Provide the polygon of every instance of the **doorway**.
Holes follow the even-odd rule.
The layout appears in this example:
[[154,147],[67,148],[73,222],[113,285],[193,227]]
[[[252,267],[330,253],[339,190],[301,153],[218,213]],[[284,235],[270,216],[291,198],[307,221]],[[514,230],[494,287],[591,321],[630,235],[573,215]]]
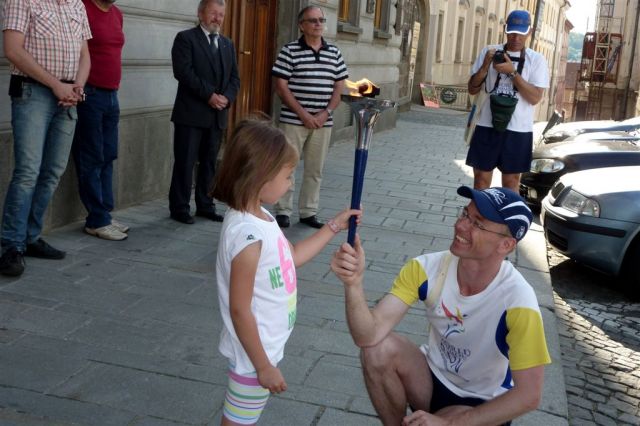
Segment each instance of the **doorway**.
[[425,5],[422,0],[405,0],[399,10],[400,16],[401,50],[401,60],[399,64],[399,96],[403,103],[403,108],[408,108],[411,100],[420,99],[420,92],[417,86],[421,82],[423,77],[422,64],[426,37],[428,29],[425,24],[425,12],[429,9]]
[[224,24],[224,31],[233,40],[237,53],[238,70],[240,78],[240,89],[235,102],[231,107],[229,119],[229,129],[233,128],[236,122],[250,114],[260,112],[271,115],[271,77],[270,73],[274,58],[276,30],[277,0],[237,0],[227,3],[227,18]]

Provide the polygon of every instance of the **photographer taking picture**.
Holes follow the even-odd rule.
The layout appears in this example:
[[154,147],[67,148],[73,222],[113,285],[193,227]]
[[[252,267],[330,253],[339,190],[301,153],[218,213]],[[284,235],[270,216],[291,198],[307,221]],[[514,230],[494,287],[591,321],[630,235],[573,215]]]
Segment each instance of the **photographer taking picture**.
[[544,57],[526,46],[531,30],[531,18],[527,10],[514,10],[508,16],[505,31],[507,38],[506,44],[488,46],[483,49],[472,67],[472,74],[468,83],[468,91],[472,96],[483,90],[490,94],[481,108],[479,119],[471,140],[466,162],[474,171],[474,188],[482,190],[490,187],[494,168],[498,168],[502,174],[502,186],[518,192],[521,173],[529,170],[532,155],[534,106],[542,99],[545,88],[549,88],[549,76],[547,63]]

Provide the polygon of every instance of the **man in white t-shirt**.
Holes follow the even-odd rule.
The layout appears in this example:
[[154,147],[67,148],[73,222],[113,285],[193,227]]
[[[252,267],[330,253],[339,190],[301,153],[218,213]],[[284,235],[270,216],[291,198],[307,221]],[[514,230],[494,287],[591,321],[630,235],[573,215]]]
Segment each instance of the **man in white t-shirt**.
[[512,116],[505,119],[508,123],[504,131],[494,120],[500,115],[490,107],[490,95],[486,98],[469,147],[466,164],[474,168],[474,189],[485,189],[491,185],[493,169],[498,168],[502,174],[502,186],[519,192],[520,173],[529,171],[532,155],[534,106],[542,99],[545,88],[549,88],[549,75],[547,63],[544,56],[525,46],[531,32],[531,19],[527,10],[514,10],[508,16],[505,30],[508,42],[504,45],[494,45],[485,47],[474,63],[468,85],[469,94],[474,95],[483,90],[494,95],[504,95],[500,99],[506,100],[506,97],[516,97],[517,103]]
[[[347,322],[355,344],[361,348],[361,359],[365,381],[372,403],[384,425],[476,425],[508,425],[511,420],[537,407],[542,393],[544,366],[550,362],[540,310],[533,289],[511,263],[504,259],[528,231],[532,218],[531,211],[517,193],[505,188],[491,188],[480,191],[463,186],[458,189],[458,194],[472,201],[461,210],[454,227],[454,238],[449,251],[421,255],[408,261],[398,273],[388,293],[370,310],[364,291],[365,254],[358,237],[354,247],[344,243],[331,261],[331,268],[344,284]],[[414,304],[423,301],[429,330],[427,343],[419,347],[407,338],[393,331]],[[407,404],[414,411],[406,416]]]

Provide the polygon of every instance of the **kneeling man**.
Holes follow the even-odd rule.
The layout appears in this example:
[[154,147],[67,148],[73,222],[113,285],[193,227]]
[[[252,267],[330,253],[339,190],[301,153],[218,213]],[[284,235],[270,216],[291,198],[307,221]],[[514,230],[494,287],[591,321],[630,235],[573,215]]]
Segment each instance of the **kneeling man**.
[[[344,243],[332,259],[331,268],[345,285],[347,321],[354,341],[360,348],[365,381],[373,405],[385,425],[488,425],[509,424],[512,419],[538,407],[542,393],[544,365],[550,363],[539,306],[533,289],[506,258],[530,227],[532,213],[519,195],[505,187],[476,190],[463,186],[458,189],[458,194],[471,200],[462,210],[454,226],[454,238],[449,251],[421,255],[407,262],[397,276],[389,293],[370,310],[363,289],[365,255],[358,237],[354,248]],[[392,331],[418,299],[425,303],[429,333],[428,342],[420,347]],[[407,416],[407,405],[414,411]]]

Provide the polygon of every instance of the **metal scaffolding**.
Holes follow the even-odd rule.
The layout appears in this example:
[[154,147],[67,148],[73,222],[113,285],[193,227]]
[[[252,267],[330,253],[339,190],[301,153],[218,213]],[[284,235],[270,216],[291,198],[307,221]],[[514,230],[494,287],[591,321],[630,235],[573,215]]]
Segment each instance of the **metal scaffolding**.
[[596,31],[587,33],[584,37],[581,63],[578,81],[586,82],[588,94],[586,101],[585,114],[585,120],[609,119],[614,118],[615,108],[615,99],[617,94],[616,85],[622,47],[622,29],[623,19],[614,17],[615,0],[600,0],[597,18]]

